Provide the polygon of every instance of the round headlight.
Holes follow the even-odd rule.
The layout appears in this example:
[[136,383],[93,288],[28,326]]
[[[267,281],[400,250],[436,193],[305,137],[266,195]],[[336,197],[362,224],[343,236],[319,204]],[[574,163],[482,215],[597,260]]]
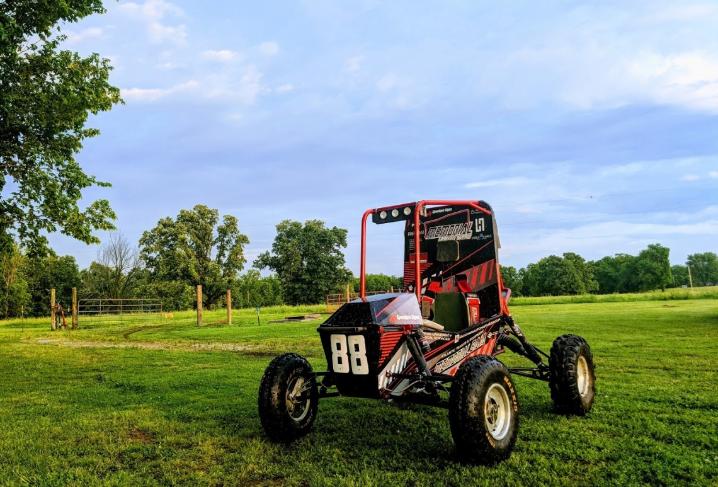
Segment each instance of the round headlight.
[[386,211],[381,211],[379,215],[381,219],[386,219],[387,215]]
[[391,215],[395,218],[399,216],[399,210],[397,209],[393,209]]
[[403,211],[403,212],[405,216],[409,216],[411,213],[411,208],[409,207],[405,207]]

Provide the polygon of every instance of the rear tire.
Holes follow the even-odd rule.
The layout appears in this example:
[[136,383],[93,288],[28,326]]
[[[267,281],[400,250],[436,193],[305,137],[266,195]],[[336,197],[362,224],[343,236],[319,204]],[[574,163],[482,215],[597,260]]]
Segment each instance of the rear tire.
[[595,374],[592,353],[590,347],[584,338],[576,335],[562,335],[554,341],[551,349],[549,362],[550,372],[550,385],[551,395],[556,411],[564,414],[585,415],[591,410],[595,396]]
[[307,360],[296,354],[290,353],[275,357],[266,369],[260,384],[258,402],[260,421],[267,435],[271,440],[279,442],[289,442],[307,434],[312,428],[318,410],[318,391],[313,371]]
[[449,409],[449,418],[452,435],[460,458],[475,463],[492,464],[502,461],[509,457],[516,441],[519,423],[519,410],[517,396],[507,368],[499,361],[489,356],[480,356],[468,360],[460,368],[450,390]]

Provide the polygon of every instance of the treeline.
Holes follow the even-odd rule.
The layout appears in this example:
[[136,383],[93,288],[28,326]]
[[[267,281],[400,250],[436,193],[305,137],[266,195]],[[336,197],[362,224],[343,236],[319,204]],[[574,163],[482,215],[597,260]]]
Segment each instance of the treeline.
[[636,292],[685,286],[706,286],[718,284],[718,256],[712,252],[700,253],[689,255],[685,265],[671,265],[669,259],[669,249],[659,244],[651,244],[637,255],[618,254],[593,261],[587,261],[576,253],[565,253],[561,256],[551,255],[520,269],[509,266],[502,266],[502,274],[505,286],[511,288],[513,295],[524,296],[571,295],[593,293],[603,294]]
[[[96,260],[81,271],[73,257],[57,255],[49,249],[44,252],[29,251],[14,243],[5,246],[0,254],[0,317],[45,315],[49,313],[49,289],[56,288],[57,301],[67,308],[70,303],[72,287],[78,287],[80,298],[139,298],[160,300],[165,310],[189,309],[195,305],[195,285],[203,285],[203,304],[207,309],[223,306],[227,289],[232,289],[232,307],[261,307],[282,304],[312,304],[322,302],[327,294],[345,292],[348,284],[358,291],[360,282],[345,266],[346,230],[337,227],[327,228],[322,221],[312,220],[302,223],[288,220],[278,223],[272,249],[259,255],[248,269],[244,250],[250,239],[240,232],[237,219],[230,215],[221,216],[217,210],[198,205],[191,209],[181,210],[175,218],[161,218],[153,228],[144,232],[135,246],[116,233],[101,247]],[[589,262],[574,252],[548,256],[521,269],[502,265],[505,284],[516,295],[531,296],[634,292],[692,285],[699,286],[718,284],[718,257],[712,251],[690,255],[685,265],[669,265],[669,248],[654,243],[636,255],[619,254]],[[403,278],[381,274],[369,274],[366,282],[367,292],[401,290]],[[270,275],[261,275],[263,269],[271,271]]]
[[[69,256],[58,256],[48,248],[43,252],[31,252],[12,242],[0,251],[0,271],[2,278],[0,285],[0,317],[48,315],[49,311],[49,294],[51,287],[56,289],[57,301],[67,309],[70,304],[72,287],[77,287],[80,299],[97,298],[139,298],[160,300],[165,310],[189,309],[195,306],[196,284],[203,286],[203,306],[208,309],[225,305],[226,289],[232,289],[232,307],[261,307],[282,304],[305,304],[322,302],[327,294],[343,289],[353,278],[346,266],[342,249],[346,247],[346,229],[327,228],[322,221],[312,220],[306,222],[284,221],[277,225],[277,233],[271,250],[260,254],[251,268],[246,269],[245,247],[250,241],[240,230],[237,219],[230,215],[221,216],[217,210],[199,204],[191,209],[181,210],[175,218],[161,218],[155,227],[143,233],[137,245],[133,245],[120,235],[113,235],[100,249],[97,259],[81,271],[74,258]],[[261,276],[261,269],[270,269],[272,275]]]

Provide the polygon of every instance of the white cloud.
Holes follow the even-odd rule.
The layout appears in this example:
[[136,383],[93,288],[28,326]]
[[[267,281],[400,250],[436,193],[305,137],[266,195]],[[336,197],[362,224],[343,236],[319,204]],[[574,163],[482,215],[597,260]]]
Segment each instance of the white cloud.
[[165,70],[173,70],[178,69],[184,67],[184,65],[183,64],[179,64],[172,61],[165,61],[167,62],[163,62],[156,65],[157,68]]
[[261,43],[258,47],[259,52],[264,55],[269,57],[274,56],[278,54],[280,50],[279,44],[274,41],[267,41]]
[[517,186],[526,184],[530,182],[530,179],[523,177],[510,177],[504,178],[490,179],[468,183],[463,186],[468,189],[479,188],[483,188],[499,186]]
[[650,22],[666,22],[673,23],[677,21],[686,21],[703,20],[718,14],[718,6],[714,4],[703,3],[697,4],[687,4],[681,3],[679,4],[670,6],[662,9],[658,9],[654,12],[646,17],[646,20]]
[[684,181],[689,182],[693,182],[698,180],[700,179],[698,175],[692,174],[687,174],[683,176],[682,175],[681,180]]
[[183,15],[182,9],[168,1],[162,0],[146,0],[144,3],[126,2],[119,5],[120,9],[125,12],[152,20],[157,20],[163,18],[168,14],[179,15]]
[[121,94],[124,99],[129,101],[152,102],[159,100],[168,96],[193,90],[199,86],[199,82],[195,80],[189,80],[189,81],[172,86],[168,88],[125,88],[121,89]]
[[206,50],[201,53],[202,58],[204,59],[221,62],[229,62],[240,58],[240,54],[238,52],[226,49],[222,49],[220,50]]
[[186,29],[185,24],[169,25],[163,21],[168,16],[184,16],[184,11],[172,3],[162,0],[147,0],[143,3],[127,2],[119,5],[119,10],[145,24],[149,36],[152,41],[160,43],[165,42],[169,42],[182,45],[186,42]]
[[648,163],[644,162],[631,162],[631,163],[609,166],[605,168],[601,171],[601,176],[618,175],[630,175],[638,173],[644,170],[648,167]]
[[352,74],[356,74],[361,70],[364,60],[364,56],[358,55],[349,58],[345,60],[344,68],[348,72]]
[[91,27],[78,31],[70,31],[66,32],[68,44],[76,44],[81,43],[87,40],[100,39],[104,34],[104,29],[97,27]]
[[286,83],[277,87],[276,90],[279,93],[287,93],[292,91],[296,88],[290,83]]
[[254,65],[247,65],[239,78],[239,79],[226,73],[222,73],[209,77],[205,80],[206,84],[203,90],[203,95],[209,98],[226,100],[227,102],[236,101],[246,105],[250,105],[254,103],[260,95],[270,90],[262,83],[263,75]]
[[398,86],[399,80],[397,76],[393,74],[386,74],[377,80],[376,85],[377,89],[381,92],[387,92],[393,89]]
[[706,54],[698,52],[688,52],[674,55],[645,54],[628,65],[628,73],[634,79],[645,89],[645,93],[659,103],[683,106],[706,111],[718,111],[718,60]]
[[181,45],[185,44],[187,35],[186,32],[186,28],[183,24],[172,26],[163,24],[159,22],[151,22],[148,27],[151,40],[159,43],[164,42],[169,42]]

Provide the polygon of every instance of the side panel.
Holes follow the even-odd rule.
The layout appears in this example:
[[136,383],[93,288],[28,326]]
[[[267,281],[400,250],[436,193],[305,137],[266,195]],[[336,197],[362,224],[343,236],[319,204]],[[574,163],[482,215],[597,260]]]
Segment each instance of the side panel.
[[320,328],[320,335],[328,366],[338,390],[342,395],[374,398],[378,396],[378,378],[380,353],[380,335],[376,329],[368,329],[364,331],[347,333],[335,331],[330,326],[324,329]]

